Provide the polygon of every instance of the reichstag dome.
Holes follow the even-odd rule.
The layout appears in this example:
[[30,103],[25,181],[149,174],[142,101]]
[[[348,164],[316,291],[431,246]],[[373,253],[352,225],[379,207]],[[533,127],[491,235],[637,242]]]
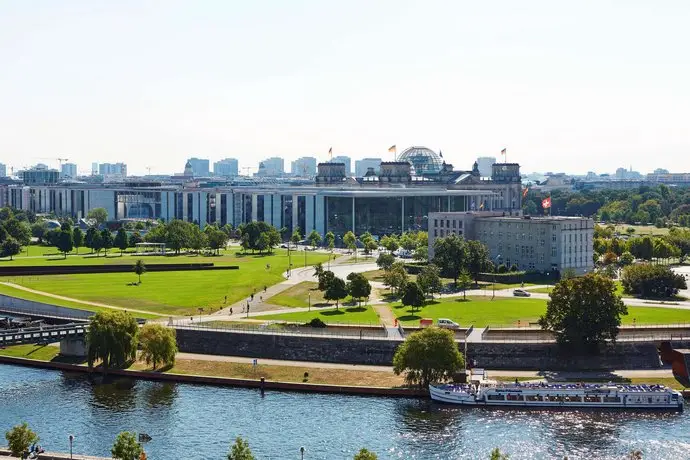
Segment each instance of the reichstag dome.
[[420,146],[414,146],[408,148],[401,153],[398,158],[398,161],[407,161],[413,166],[417,175],[427,175],[438,174],[441,172],[444,161],[440,155],[428,148]]

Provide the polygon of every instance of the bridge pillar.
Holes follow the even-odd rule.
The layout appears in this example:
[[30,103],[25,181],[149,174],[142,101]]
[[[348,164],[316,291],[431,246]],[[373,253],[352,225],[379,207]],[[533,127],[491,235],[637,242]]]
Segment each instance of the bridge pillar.
[[85,357],[87,356],[85,339],[80,337],[78,338],[65,338],[60,341],[60,354],[64,356],[81,357]]

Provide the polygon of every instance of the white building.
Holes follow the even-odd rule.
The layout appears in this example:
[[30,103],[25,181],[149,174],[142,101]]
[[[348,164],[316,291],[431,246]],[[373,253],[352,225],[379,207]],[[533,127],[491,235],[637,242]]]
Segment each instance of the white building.
[[345,172],[348,177],[352,176],[352,169],[351,158],[347,156],[336,156],[336,157],[331,158],[330,163],[343,163],[345,166]]
[[291,173],[293,176],[304,177],[314,177],[316,174],[317,159],[313,157],[302,157],[291,162]]
[[191,166],[194,177],[210,177],[209,160],[207,159],[194,158],[196,157],[188,159],[188,162]]
[[491,177],[492,171],[492,165],[496,163],[496,157],[480,157],[476,159],[481,177]]
[[239,169],[238,166],[238,160],[233,158],[227,158],[213,163],[213,171],[215,176],[230,177],[234,177],[238,176]]
[[278,177],[284,175],[284,162],[283,158],[277,157],[272,157],[264,160],[260,162],[258,171],[257,176],[264,177]]
[[366,174],[369,168],[373,168],[375,174],[378,174],[380,171],[381,158],[366,158],[355,161],[355,177],[364,177]]
[[73,179],[77,177],[77,165],[73,163],[66,163],[61,166],[61,177],[64,178]]

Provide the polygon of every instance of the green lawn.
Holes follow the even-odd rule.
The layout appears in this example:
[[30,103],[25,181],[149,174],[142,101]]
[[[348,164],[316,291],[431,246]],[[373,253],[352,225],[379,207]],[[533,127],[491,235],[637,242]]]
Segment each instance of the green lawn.
[[[546,300],[538,299],[514,298],[496,298],[492,301],[489,297],[469,297],[464,302],[461,297],[431,302],[419,310],[412,312],[409,307],[404,307],[397,303],[393,305],[392,310],[403,324],[418,325],[420,318],[429,318],[435,321],[439,318],[448,318],[463,326],[473,325],[477,327],[509,325],[518,326],[526,326],[537,321],[546,310]],[[690,311],[686,310],[654,307],[628,307],[628,315],[622,318],[622,324],[667,324],[690,323]]]
[[[142,285],[128,285],[138,279],[134,273],[57,275],[6,278],[1,281],[9,281],[35,289],[77,299],[97,302],[121,307],[172,315],[185,315],[196,314],[198,306],[207,310],[221,308],[227,295],[227,305],[249,296],[255,289],[258,293],[266,286],[282,281],[282,275],[287,265],[287,254],[284,250],[270,256],[249,255],[243,256],[227,255],[222,258],[224,264],[239,264],[240,270],[157,272],[146,273],[142,277]],[[327,254],[308,252],[308,265],[326,260]],[[197,261],[211,260],[216,261],[221,258],[189,257],[184,256],[184,260]],[[161,258],[165,261],[181,262],[180,258]],[[81,309],[93,309],[88,306],[78,304]]]
[[[550,287],[545,287],[530,289],[527,291],[534,293],[541,293],[550,294],[550,293],[553,288],[553,286],[548,286]],[[616,289],[616,294],[617,294],[623,297],[632,297],[624,293],[622,283],[619,281],[614,281],[614,282]]]
[[59,355],[59,347],[44,345],[25,344],[23,345],[16,345],[5,348],[0,348],[0,355],[5,356],[32,359],[43,361],[50,361]]
[[323,293],[317,289],[319,283],[313,282],[302,282],[268,299],[267,302],[271,304],[289,307],[302,307],[307,308],[309,305],[309,300],[311,297],[311,306],[324,306],[328,303],[323,297]]
[[654,226],[638,225],[632,225],[623,224],[615,226],[617,232],[621,234],[626,234],[629,227],[632,227],[636,231],[631,235],[636,236],[648,235],[659,236],[666,235],[670,232],[668,228],[658,228]]
[[335,323],[346,324],[367,324],[376,325],[380,324],[378,316],[371,306],[354,307],[350,306],[340,306],[337,311],[335,307],[314,309],[310,312],[300,312],[288,313],[255,317],[255,319],[300,322],[306,323],[314,318],[319,318],[326,323],[335,324]]

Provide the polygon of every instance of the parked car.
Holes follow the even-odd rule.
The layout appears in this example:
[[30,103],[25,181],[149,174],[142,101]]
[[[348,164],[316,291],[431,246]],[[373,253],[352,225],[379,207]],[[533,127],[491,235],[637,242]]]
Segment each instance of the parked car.
[[515,296],[524,297],[530,297],[531,295],[529,292],[522,289],[515,289],[513,292],[514,297]]
[[456,329],[460,328],[459,324],[449,319],[441,318],[437,320],[437,326],[441,328]]

